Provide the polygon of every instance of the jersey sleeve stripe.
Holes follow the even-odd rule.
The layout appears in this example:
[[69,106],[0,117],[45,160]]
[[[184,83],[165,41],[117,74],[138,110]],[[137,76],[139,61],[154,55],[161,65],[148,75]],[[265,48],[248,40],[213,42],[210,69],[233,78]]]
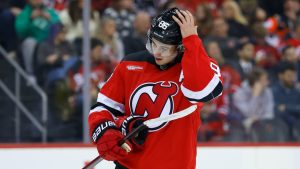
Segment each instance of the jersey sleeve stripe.
[[92,108],[89,113],[90,114],[97,112],[105,111],[109,111],[103,106],[99,105],[99,106]]
[[95,113],[103,111],[108,111],[113,117],[114,118],[118,116],[122,116],[125,114],[121,112],[112,108],[111,108],[106,105],[105,105],[102,103],[97,102],[95,105],[93,105],[91,109],[89,114]]
[[216,86],[212,92],[205,97],[200,99],[190,98],[187,97],[189,101],[193,103],[202,102],[207,102],[215,98],[216,98],[222,94],[223,86],[221,82],[221,80],[217,86]]
[[100,103],[101,103],[106,106],[119,112],[122,114],[124,113],[124,105],[120,103],[113,100],[106,96],[101,93],[98,94],[97,102]]
[[211,80],[206,86],[203,90],[199,91],[193,91],[186,88],[182,83],[181,88],[181,89],[183,93],[187,98],[195,100],[200,100],[206,97],[212,93],[216,87],[220,85],[222,86],[222,84],[218,75],[214,74],[213,78]]

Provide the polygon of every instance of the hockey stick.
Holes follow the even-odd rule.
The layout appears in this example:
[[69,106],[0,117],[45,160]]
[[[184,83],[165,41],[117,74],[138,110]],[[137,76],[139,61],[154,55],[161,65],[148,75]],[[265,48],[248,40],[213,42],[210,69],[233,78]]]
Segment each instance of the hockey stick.
[[[119,144],[122,147],[125,142],[141,131],[146,128],[156,124],[158,123],[162,123],[178,119],[186,116],[190,114],[196,110],[197,109],[197,105],[193,105],[189,107],[176,113],[163,117],[153,118],[155,119],[150,119],[145,121],[138,127],[133,130],[120,141]],[[104,159],[99,156],[98,156],[84,167],[81,169],[91,169]]]

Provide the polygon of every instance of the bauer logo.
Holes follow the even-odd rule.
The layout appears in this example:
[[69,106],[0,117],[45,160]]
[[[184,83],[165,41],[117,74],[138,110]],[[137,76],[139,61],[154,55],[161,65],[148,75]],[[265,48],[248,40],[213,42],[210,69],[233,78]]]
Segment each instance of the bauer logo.
[[164,21],[160,21],[158,27],[163,28],[161,29],[166,30],[169,26],[170,24]]
[[116,124],[114,122],[110,121],[106,121],[106,122],[100,124],[95,130],[92,136],[93,141],[96,142],[99,137],[100,136],[109,128],[116,127]]
[[[153,83],[145,83],[137,87],[132,94],[130,98],[130,106],[131,114],[134,115],[138,115],[143,117],[147,119],[157,118],[158,117],[163,117],[172,114],[174,109],[174,102],[173,98],[178,92],[178,86],[175,82],[169,81],[159,81],[161,82]],[[157,124],[150,128],[149,127],[149,132],[158,130],[164,127],[168,123],[157,123]]]

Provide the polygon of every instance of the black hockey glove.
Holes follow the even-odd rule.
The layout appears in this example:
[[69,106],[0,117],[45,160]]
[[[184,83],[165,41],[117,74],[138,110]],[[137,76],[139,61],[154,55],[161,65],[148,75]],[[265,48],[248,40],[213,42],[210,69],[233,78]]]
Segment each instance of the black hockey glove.
[[[144,122],[143,118],[140,116],[136,116],[132,115],[125,118],[120,119],[118,119],[122,121],[120,128],[123,135],[125,136]],[[134,137],[130,139],[130,142],[138,147],[142,146],[144,143],[147,137],[148,133],[148,129],[144,129],[138,133]]]

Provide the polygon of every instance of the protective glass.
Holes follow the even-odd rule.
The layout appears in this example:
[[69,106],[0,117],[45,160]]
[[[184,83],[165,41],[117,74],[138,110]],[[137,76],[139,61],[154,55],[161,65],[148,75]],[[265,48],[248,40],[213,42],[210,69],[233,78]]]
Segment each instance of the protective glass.
[[177,54],[176,47],[177,49],[177,45],[170,45],[162,43],[156,40],[151,39],[153,38],[148,38],[148,40],[146,46],[147,49],[151,54],[160,53],[162,57],[166,57],[172,55],[174,55],[175,51]]

